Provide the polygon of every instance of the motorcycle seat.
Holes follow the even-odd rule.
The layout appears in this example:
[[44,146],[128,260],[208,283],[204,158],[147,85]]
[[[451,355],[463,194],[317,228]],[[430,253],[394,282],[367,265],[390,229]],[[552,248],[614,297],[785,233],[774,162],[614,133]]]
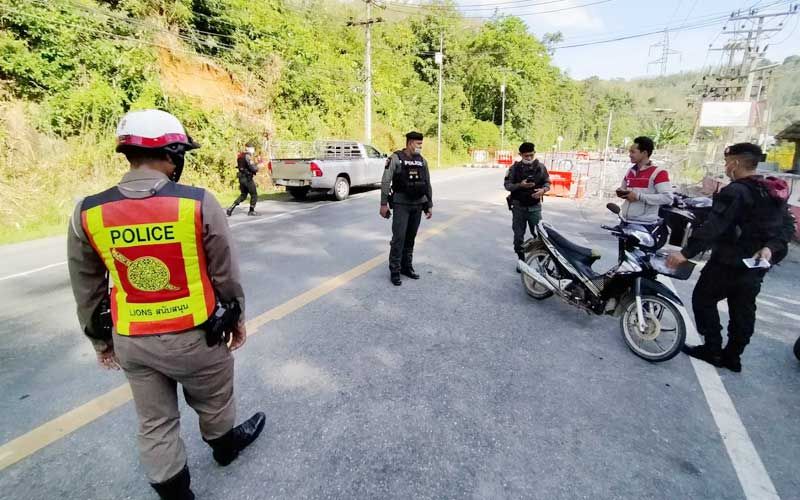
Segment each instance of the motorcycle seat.
[[590,266],[602,256],[597,250],[575,244],[560,234],[550,226],[547,231],[548,236],[555,246],[562,250],[565,255],[568,259],[573,259],[585,265]]

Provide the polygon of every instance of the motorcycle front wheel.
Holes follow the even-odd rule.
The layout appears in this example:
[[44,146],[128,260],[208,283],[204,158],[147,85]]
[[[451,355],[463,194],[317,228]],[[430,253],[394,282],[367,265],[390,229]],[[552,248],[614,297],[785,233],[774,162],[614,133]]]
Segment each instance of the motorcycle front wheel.
[[629,348],[639,357],[652,362],[659,362],[671,359],[680,351],[685,342],[686,330],[684,320],[676,306],[666,299],[656,295],[641,295],[644,324],[644,330],[640,330],[635,297],[631,298],[623,308],[623,313],[621,317],[621,327],[624,339]]
[[[541,273],[542,275],[554,273],[556,268],[551,256],[542,242],[538,241],[533,243],[526,256],[526,263],[533,268]],[[538,300],[543,300],[553,295],[552,291],[537,282],[532,278],[522,273],[522,282],[527,294],[532,297]]]

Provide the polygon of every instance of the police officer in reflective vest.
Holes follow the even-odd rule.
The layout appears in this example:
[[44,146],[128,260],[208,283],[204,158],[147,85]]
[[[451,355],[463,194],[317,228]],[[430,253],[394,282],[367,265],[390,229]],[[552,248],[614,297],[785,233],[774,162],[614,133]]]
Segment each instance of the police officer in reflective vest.
[[225,214],[215,197],[203,189],[178,184],[186,152],[199,147],[186,133],[180,122],[171,114],[156,110],[128,112],[117,127],[117,150],[126,156],[131,166],[117,186],[79,201],[71,220],[68,236],[68,264],[80,325],[93,344],[101,367],[123,370],[130,385],[139,422],[138,439],[140,457],[152,486],[163,499],[193,499],[185,447],[180,437],[177,385],[181,384],[186,401],[199,416],[200,431],[220,466],[228,465],[263,431],[265,415],[259,412],[235,428],[235,404],[233,390],[234,361],[231,352],[245,344],[246,334],[243,317],[244,296]]
[[226,211],[227,215],[231,216],[236,206],[246,200],[249,194],[250,200],[250,208],[247,216],[255,216],[259,215],[255,210],[258,196],[256,183],[254,177],[260,168],[252,156],[255,154],[255,144],[251,142],[247,142],[245,151],[239,153],[237,157],[237,176],[239,183],[240,195]]
[[[788,244],[794,232],[794,219],[787,207],[789,192],[787,184],[781,179],[757,175],[756,168],[762,157],[762,149],[755,144],[739,143],[731,146],[725,150],[725,172],[732,181],[714,197],[711,213],[703,225],[693,231],[689,241],[681,251],[670,254],[668,264],[677,266],[705,250],[711,249],[711,255],[694,289],[692,303],[697,329],[704,339],[704,345],[685,347],[686,354],[719,367],[724,367],[736,372],[741,372],[741,357],[753,333],[756,316],[756,298],[760,291],[762,281],[769,267],[781,261],[788,253]],[[723,350],[718,303],[727,299],[729,313],[728,342]],[[756,261],[763,266],[755,267]],[[745,259],[754,259],[746,264]]]
[[509,199],[509,207],[512,212],[512,228],[514,235],[513,243],[515,251],[519,260],[525,260],[522,248],[527,226],[534,233],[536,225],[541,221],[541,201],[543,196],[550,188],[550,182],[549,175],[545,166],[535,158],[535,147],[533,143],[525,142],[520,145],[519,150],[521,161],[515,162],[509,169],[504,180],[504,188],[510,192]]
[[421,154],[423,141],[423,134],[413,131],[406,134],[406,149],[396,151],[387,161],[382,181],[380,215],[385,218],[391,217],[390,207],[394,210],[394,218],[392,226],[392,236],[389,261],[390,279],[395,286],[401,286],[401,274],[415,280],[420,278],[412,266],[414,244],[423,211],[429,220],[432,216],[432,191],[428,166]]

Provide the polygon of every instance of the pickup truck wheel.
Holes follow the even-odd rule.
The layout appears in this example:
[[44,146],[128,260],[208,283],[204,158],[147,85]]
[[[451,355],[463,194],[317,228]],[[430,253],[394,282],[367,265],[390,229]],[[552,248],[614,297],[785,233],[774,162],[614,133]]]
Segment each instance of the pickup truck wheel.
[[347,178],[341,176],[336,179],[333,190],[335,197],[337,201],[342,201],[348,198],[350,190],[350,184]]
[[299,200],[304,200],[307,196],[310,189],[307,187],[288,187],[287,189],[290,194],[294,199]]

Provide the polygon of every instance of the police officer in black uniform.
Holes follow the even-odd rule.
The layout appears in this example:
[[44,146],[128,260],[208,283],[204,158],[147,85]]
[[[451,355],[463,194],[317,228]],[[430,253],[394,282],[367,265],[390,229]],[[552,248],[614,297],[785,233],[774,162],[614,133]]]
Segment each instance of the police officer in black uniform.
[[258,196],[256,184],[253,178],[260,168],[254,160],[253,156],[255,153],[255,144],[251,142],[247,142],[245,151],[239,153],[237,157],[237,174],[240,190],[240,195],[226,211],[227,215],[231,216],[237,205],[241,203],[250,195],[250,208],[247,216],[255,216],[259,215],[255,210]]
[[[697,330],[704,338],[704,344],[685,348],[686,354],[719,367],[725,367],[735,372],[741,372],[741,356],[753,333],[756,313],[756,298],[760,291],[762,280],[767,271],[765,267],[748,267],[743,260],[750,259],[775,265],[787,255],[789,242],[794,232],[794,219],[787,207],[788,188],[784,180],[756,175],[756,167],[763,155],[760,147],[748,142],[731,145],[725,152],[725,169],[732,182],[714,197],[711,213],[705,223],[694,231],[682,251],[670,254],[668,264],[675,267],[705,250],[711,249],[711,255],[694,289],[692,300]],[[722,349],[721,325],[716,303],[727,299],[729,313],[728,344]]]
[[527,225],[530,229],[533,234],[536,226],[541,220],[541,201],[543,196],[550,188],[550,181],[548,172],[544,165],[535,158],[535,147],[533,143],[525,142],[520,145],[519,150],[521,161],[515,162],[509,169],[504,182],[505,189],[511,193],[508,198],[509,207],[512,212],[512,227],[514,235],[514,249],[519,260],[525,260],[522,249]]
[[421,156],[423,137],[421,133],[412,131],[406,134],[406,149],[395,152],[387,161],[382,181],[380,215],[388,219],[391,215],[390,208],[394,209],[394,218],[392,226],[392,236],[389,262],[391,282],[396,286],[401,285],[401,274],[413,279],[421,278],[415,271],[412,264],[414,243],[423,211],[429,220],[432,216],[432,192],[427,161]]

